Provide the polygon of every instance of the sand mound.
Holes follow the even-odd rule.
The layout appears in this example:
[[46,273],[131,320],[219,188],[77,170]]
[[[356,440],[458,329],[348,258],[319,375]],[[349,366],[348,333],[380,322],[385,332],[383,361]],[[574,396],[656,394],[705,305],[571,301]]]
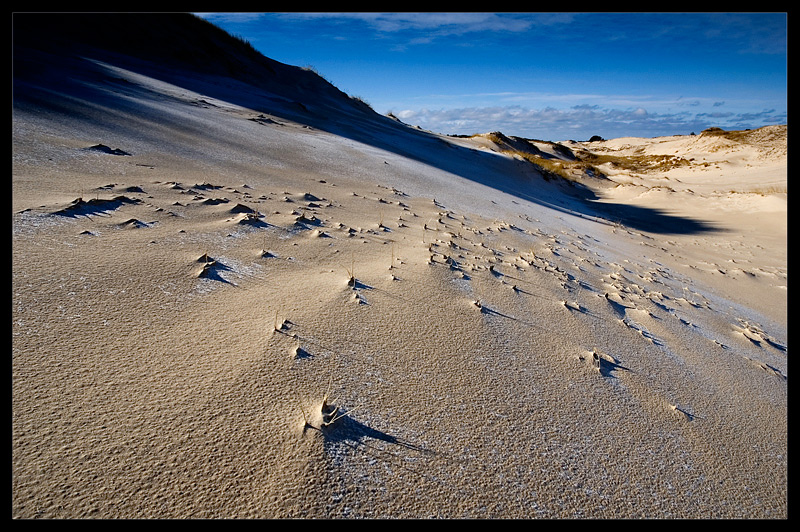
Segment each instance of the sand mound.
[[97,151],[103,153],[114,155],[125,156],[130,156],[131,154],[122,150],[118,148],[113,149],[103,144],[97,144],[84,149],[92,151]]
[[136,204],[140,202],[139,200],[130,198],[126,196],[117,196],[110,199],[103,199],[95,198],[85,201],[81,198],[77,198],[71,202],[68,206],[54,211],[53,214],[72,217],[98,215],[105,214],[110,211],[114,211],[127,204]]
[[254,208],[238,203],[233,207],[231,208],[229,212],[234,213],[257,214]]

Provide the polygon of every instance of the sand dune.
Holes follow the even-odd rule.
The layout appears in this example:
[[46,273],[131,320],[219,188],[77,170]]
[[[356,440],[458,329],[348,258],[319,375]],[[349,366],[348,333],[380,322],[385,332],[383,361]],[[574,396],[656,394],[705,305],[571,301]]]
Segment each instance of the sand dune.
[[[426,132],[376,114],[306,71],[266,60],[250,85],[234,66],[256,61],[223,38],[227,63],[176,66],[173,56],[128,57],[132,48],[51,48],[41,36],[16,34],[12,143],[12,517],[17,518],[782,518],[788,517],[786,126],[773,126],[731,139],[713,134],[594,142],[525,141],[552,160],[597,156],[671,156],[670,168],[601,163],[603,178],[583,172],[555,179],[517,153],[522,141],[499,146],[486,135],[460,139]],[[127,36],[146,23],[149,32],[183,34],[197,19],[131,17]],[[223,39],[204,25],[194,33]]]

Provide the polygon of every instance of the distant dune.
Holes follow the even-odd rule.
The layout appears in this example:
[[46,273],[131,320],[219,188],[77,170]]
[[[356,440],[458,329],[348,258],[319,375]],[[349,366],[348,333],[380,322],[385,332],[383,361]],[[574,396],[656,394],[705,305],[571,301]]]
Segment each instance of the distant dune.
[[379,114],[310,71],[264,58],[248,44],[189,14],[13,14],[12,211],[12,517],[17,519],[350,518],[712,518],[788,518],[787,126],[732,132],[711,129],[684,136],[578,141],[523,139],[502,131],[447,137]]

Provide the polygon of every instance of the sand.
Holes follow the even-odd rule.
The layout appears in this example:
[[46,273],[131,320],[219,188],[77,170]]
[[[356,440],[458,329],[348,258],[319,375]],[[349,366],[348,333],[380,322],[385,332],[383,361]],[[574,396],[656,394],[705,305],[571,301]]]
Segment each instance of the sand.
[[12,126],[12,518],[38,518],[787,518],[787,178],[785,125],[758,130],[768,139],[732,145],[704,135],[563,144],[602,153],[665,153],[695,159],[690,166],[644,173],[608,169],[608,180],[546,181],[522,161],[489,148],[480,138],[450,138],[377,118],[371,131],[360,118],[331,129],[258,106],[101,62],[90,91],[54,93],[51,100],[17,88]]

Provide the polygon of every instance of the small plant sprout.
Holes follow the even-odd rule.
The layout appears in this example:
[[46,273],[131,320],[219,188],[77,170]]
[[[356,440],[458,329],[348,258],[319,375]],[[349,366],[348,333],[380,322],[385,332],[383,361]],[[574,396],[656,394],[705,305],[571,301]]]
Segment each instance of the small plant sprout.
[[286,328],[287,330],[286,324],[287,326],[287,320],[283,319],[279,320],[278,315],[278,310],[276,310],[275,314],[273,330],[276,332],[282,333]]
[[431,219],[430,219],[425,223],[423,224],[422,235],[422,241],[424,245],[425,243],[425,233],[428,229],[428,225],[431,221]]
[[304,420],[304,424],[303,429],[307,428],[312,426],[309,421],[309,419],[301,402],[297,401],[302,414]]
[[328,396],[326,395],[323,399],[320,410],[322,417],[321,427],[326,427],[331,426],[336,421],[346,414],[339,413],[339,407],[328,403]]
[[344,411],[330,399],[329,393],[325,393],[320,403],[316,403],[308,414],[303,407],[302,403],[299,404],[304,420],[304,425],[303,429],[310,428],[321,430],[328,429],[332,427],[345,416],[349,416],[354,410]]
[[323,401],[322,411],[323,415],[323,420],[322,427],[330,427],[339,420],[351,414],[356,409],[354,408],[347,411],[342,411],[338,406],[334,407],[327,403],[327,397]]
[[687,419],[687,420],[691,421],[696,417],[687,410],[682,408],[676,404],[668,403],[669,409],[681,415]]
[[351,266],[348,270],[346,267],[346,269],[348,276],[348,286],[355,288],[356,284],[356,280],[354,276],[354,259],[351,263]]

